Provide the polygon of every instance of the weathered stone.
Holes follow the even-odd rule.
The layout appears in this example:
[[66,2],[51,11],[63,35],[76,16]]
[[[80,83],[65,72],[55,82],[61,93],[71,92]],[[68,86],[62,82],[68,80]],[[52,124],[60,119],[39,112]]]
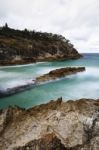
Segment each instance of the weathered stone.
[[82,99],[75,101],[70,100],[66,102],[61,101],[63,100],[58,99],[57,101],[52,101],[47,104],[43,104],[39,106],[36,106],[32,108],[27,110],[16,107],[11,107],[4,110],[0,112],[0,150],[92,150],[98,150],[99,148],[99,100],[87,99]]
[[48,73],[36,78],[36,83],[38,83],[48,81],[53,80],[64,77],[68,75],[76,74],[77,72],[81,72],[85,71],[85,67],[65,67],[67,68],[62,68],[51,71]]

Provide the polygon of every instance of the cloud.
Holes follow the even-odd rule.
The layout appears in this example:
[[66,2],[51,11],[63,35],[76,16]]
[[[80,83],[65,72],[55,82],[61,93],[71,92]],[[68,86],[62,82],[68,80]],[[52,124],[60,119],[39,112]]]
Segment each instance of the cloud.
[[99,52],[99,42],[98,38],[99,32],[99,1],[97,0],[46,0],[0,0],[0,24],[2,25],[6,22],[8,22],[8,25],[12,27],[21,29],[28,28],[32,30],[34,29],[36,30],[50,32],[61,34],[65,36],[66,38],[71,40],[77,49],[81,52]]

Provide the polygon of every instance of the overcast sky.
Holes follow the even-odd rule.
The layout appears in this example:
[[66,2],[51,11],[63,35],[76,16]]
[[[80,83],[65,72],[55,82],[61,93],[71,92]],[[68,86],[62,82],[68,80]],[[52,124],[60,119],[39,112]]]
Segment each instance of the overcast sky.
[[71,39],[70,40],[79,51],[80,52],[99,52],[99,0],[0,0],[0,24],[1,26],[5,24],[6,21],[10,27],[21,29],[27,28],[31,30],[35,29],[36,30],[40,31],[56,33],[64,35],[67,39]]

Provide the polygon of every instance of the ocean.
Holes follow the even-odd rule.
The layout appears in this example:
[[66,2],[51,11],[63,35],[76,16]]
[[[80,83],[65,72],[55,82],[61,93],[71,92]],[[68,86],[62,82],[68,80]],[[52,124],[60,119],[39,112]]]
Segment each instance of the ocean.
[[0,109],[8,107],[9,105],[12,106],[16,105],[21,107],[24,108],[29,108],[42,103],[46,103],[51,100],[55,100],[60,97],[62,97],[64,101],[70,100],[74,100],[83,98],[87,98],[98,99],[99,97],[99,53],[97,54],[89,53],[91,54],[83,54],[83,57],[77,60],[60,61],[46,62],[24,65],[12,66],[0,67],[0,90],[5,91],[9,88],[12,88],[16,86],[27,84],[32,82],[32,80],[41,75],[47,73],[52,70],[57,68],[66,67],[73,67],[82,66],[86,67],[86,71],[72,75],[66,77],[55,81],[51,81],[45,84],[40,85],[33,87],[32,88],[16,94],[2,98],[0,98]]

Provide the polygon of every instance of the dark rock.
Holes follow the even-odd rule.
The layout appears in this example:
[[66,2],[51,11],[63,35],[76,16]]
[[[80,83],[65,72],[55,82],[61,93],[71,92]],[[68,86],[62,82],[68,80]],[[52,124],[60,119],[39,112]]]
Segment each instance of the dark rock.
[[53,80],[64,77],[68,75],[71,75],[76,73],[79,72],[85,71],[85,67],[68,67],[66,68],[62,68],[50,71],[50,72],[41,76],[36,78],[36,83],[38,83],[48,81]]
[[1,90],[0,91],[0,97],[4,97],[12,95],[17,93],[22,92],[26,90],[28,90],[34,87],[35,87],[35,83],[29,83],[29,84],[17,86],[15,87],[9,88],[6,90],[5,91]]
[[0,65],[12,65],[23,64],[41,61],[47,61],[60,60],[77,59],[81,57],[81,56],[69,41],[70,40],[65,39],[63,36],[49,33],[31,32],[28,31],[28,33],[27,35],[25,31],[21,31],[8,28],[6,31],[4,28],[1,30],[0,31]]

